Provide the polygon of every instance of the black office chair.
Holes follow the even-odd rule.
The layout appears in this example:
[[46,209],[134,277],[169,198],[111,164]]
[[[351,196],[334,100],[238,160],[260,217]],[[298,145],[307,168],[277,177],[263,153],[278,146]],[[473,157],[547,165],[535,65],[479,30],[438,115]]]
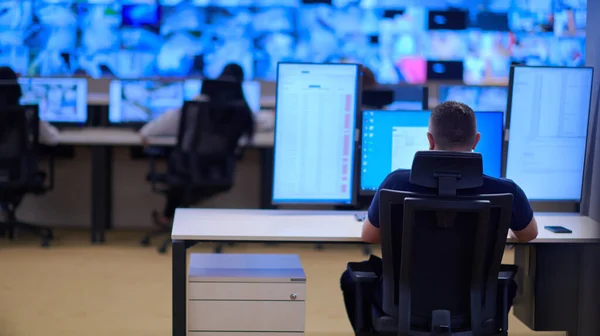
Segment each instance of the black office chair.
[[[474,153],[461,153],[434,151],[416,153],[409,181],[423,189],[422,193],[385,190],[380,191],[380,221],[383,268],[381,275],[356,263],[350,263],[348,268],[358,285],[357,326],[359,332],[370,332],[366,322],[370,321],[376,333],[409,336],[441,335],[464,336],[486,336],[507,335],[508,323],[508,287],[516,274],[516,266],[500,266],[512,213],[513,194],[504,194],[465,196],[468,189],[479,187],[483,184],[481,155]],[[379,305],[365,308],[366,296],[380,278],[383,301]],[[499,284],[503,290],[502,302],[496,303]]]
[[[239,105],[235,102],[228,104],[218,104],[203,102],[185,102],[183,107],[177,145],[170,154],[167,173],[158,173],[156,169],[156,161],[150,156],[150,171],[146,179],[152,184],[153,191],[166,195],[173,188],[179,189],[184,195],[181,207],[187,207],[227,191],[233,186],[236,161],[241,155],[238,143],[244,132],[243,122],[236,119],[238,115]],[[140,243],[145,246],[149,245],[152,237],[166,234],[170,235],[171,228],[162,228],[147,234]],[[157,249],[161,253],[165,253],[170,245],[170,237]],[[223,245],[217,245],[215,252],[220,252]]]
[[49,167],[48,171],[49,179],[48,185],[44,184],[47,174],[38,169],[38,153],[39,123],[38,106],[21,106],[17,107],[2,107],[0,111],[0,205],[5,215],[3,219],[0,218],[0,236],[7,236],[10,240],[14,239],[16,232],[27,231],[41,237],[41,246],[48,247],[54,236],[51,229],[21,222],[16,219],[16,211],[23,198],[27,194],[42,194],[53,189],[54,181],[54,162],[52,154],[48,157]]

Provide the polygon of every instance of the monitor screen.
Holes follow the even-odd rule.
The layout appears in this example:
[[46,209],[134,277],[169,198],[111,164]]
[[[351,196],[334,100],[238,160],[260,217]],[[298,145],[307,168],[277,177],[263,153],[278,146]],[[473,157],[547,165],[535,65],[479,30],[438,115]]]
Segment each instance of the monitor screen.
[[51,123],[72,124],[85,124],[88,118],[87,93],[87,79],[83,78],[29,78],[21,77],[18,81],[21,86],[22,92],[22,96],[20,102],[23,105],[38,105],[40,119]]
[[[184,81],[180,80],[171,81],[165,80],[111,80],[109,91],[109,121],[114,124],[129,123],[144,123],[155,119],[167,111],[180,108],[186,100],[193,100],[200,94],[203,81],[199,79],[188,79]],[[260,97],[261,91],[260,82],[248,81],[242,84],[245,99],[253,112],[258,112],[260,108]]]
[[278,71],[276,107],[273,203],[321,204],[351,204],[354,200],[353,187],[356,116],[359,85],[359,66],[354,64],[307,64],[279,63]]
[[[388,174],[397,169],[411,169],[415,152],[429,149],[429,144],[427,136],[430,111],[394,111],[380,110],[378,111],[363,111],[361,163],[360,172],[360,193],[367,195],[375,192]],[[476,112],[478,130],[481,134],[481,139],[475,150],[483,155],[484,174],[494,177],[501,177],[503,126],[503,112]]]
[[456,101],[466,104],[474,110],[477,111],[505,111],[506,109],[508,97],[508,87],[494,86],[475,86],[453,85],[441,85],[438,92],[439,104],[448,101]]
[[510,133],[507,156],[506,177],[513,180],[522,188],[530,200],[568,200],[579,201],[581,196],[593,73],[593,68],[514,67],[511,73],[511,91],[508,126]]
[[380,83],[399,83],[422,84],[432,80],[457,80],[470,84],[507,85],[511,62],[544,65],[578,66],[585,65],[587,12],[587,0],[138,0],[0,0],[0,65],[12,66],[21,76],[60,76],[85,75],[94,78],[206,77],[215,79],[229,62],[243,67],[246,80],[275,81],[278,62],[302,62],[323,63],[342,62],[359,63],[371,69]]
[[423,110],[428,108],[428,98],[429,92],[427,87],[421,86],[395,85],[381,85],[380,88],[387,89],[394,91],[394,102],[390,105],[386,106],[386,109],[393,110]]

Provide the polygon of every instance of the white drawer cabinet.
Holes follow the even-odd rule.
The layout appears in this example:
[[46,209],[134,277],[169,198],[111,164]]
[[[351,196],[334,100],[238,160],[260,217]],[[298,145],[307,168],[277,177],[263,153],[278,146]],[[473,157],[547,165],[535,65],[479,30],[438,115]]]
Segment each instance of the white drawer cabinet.
[[253,336],[265,335],[274,336],[296,336],[304,334],[305,318],[306,278],[299,259],[297,255],[210,254],[192,254],[190,260],[188,294],[188,336],[207,336],[211,335],[228,336],[242,335],[251,332]]

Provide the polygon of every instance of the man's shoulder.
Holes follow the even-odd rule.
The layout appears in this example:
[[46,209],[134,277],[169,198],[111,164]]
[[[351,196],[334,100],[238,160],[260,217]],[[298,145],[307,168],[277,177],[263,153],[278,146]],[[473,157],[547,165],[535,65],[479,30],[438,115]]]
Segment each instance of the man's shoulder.
[[405,190],[405,189],[410,183],[410,170],[403,169],[399,169],[394,171],[387,176],[382,184],[382,188],[389,189]]
[[517,188],[518,188],[517,184],[513,181],[509,179],[492,177],[484,174],[484,183],[482,187],[486,192],[493,193],[502,193],[500,192],[514,193]]

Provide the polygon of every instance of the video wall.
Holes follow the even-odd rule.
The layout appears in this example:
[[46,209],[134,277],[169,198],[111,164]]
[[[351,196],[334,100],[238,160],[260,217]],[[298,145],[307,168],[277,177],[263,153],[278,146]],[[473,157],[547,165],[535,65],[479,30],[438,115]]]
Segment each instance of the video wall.
[[369,67],[381,83],[423,83],[427,80],[462,80],[469,84],[506,84],[511,64],[577,66],[584,65],[585,46],[586,0],[301,0],[1,0],[0,5],[0,65],[10,65],[23,76],[56,76],[87,75],[95,78],[108,77],[131,78],[162,76],[175,77],[187,76],[215,78],[227,63],[238,63],[244,68],[246,79],[275,80],[277,63],[282,61],[329,62],[359,62]]

